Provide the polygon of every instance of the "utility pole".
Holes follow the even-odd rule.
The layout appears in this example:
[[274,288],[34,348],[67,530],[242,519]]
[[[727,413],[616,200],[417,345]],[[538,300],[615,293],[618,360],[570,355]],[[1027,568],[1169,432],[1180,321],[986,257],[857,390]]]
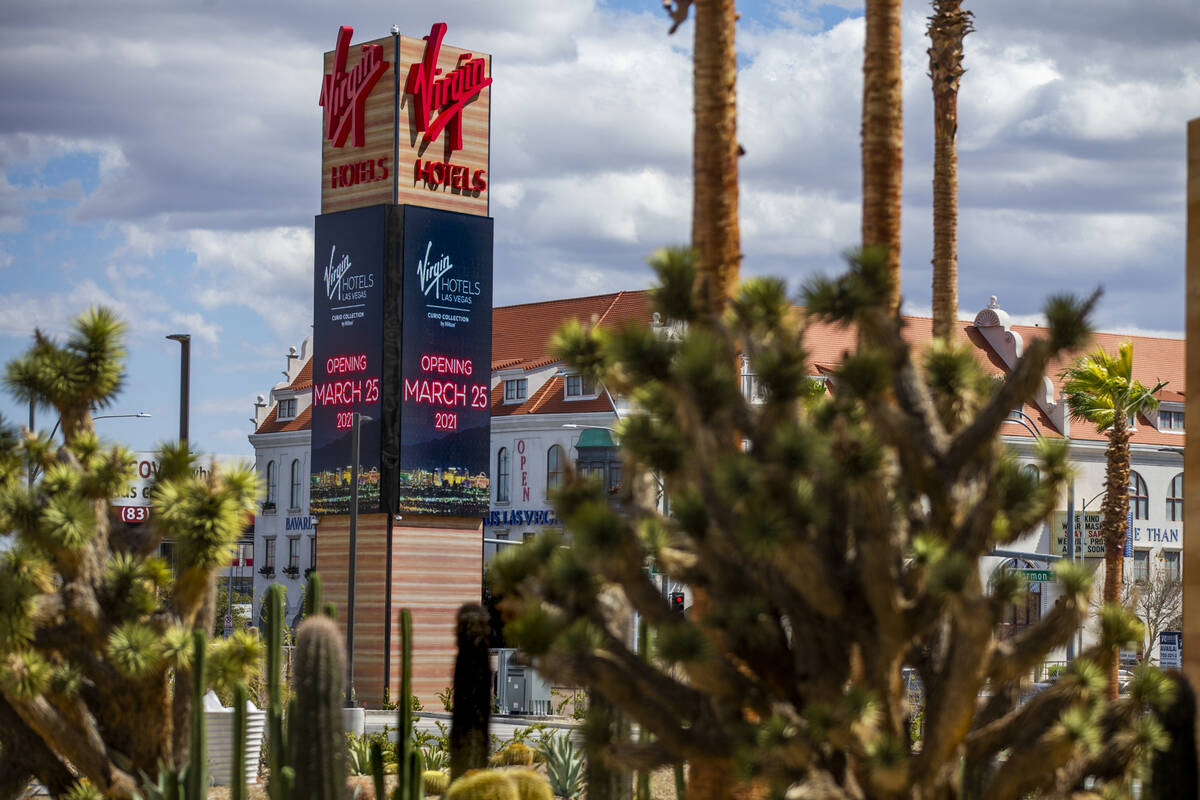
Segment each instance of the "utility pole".
[[190,334],[171,334],[165,338],[176,341],[181,344],[181,368],[180,372],[179,441],[187,444],[189,437],[189,408],[190,386]]

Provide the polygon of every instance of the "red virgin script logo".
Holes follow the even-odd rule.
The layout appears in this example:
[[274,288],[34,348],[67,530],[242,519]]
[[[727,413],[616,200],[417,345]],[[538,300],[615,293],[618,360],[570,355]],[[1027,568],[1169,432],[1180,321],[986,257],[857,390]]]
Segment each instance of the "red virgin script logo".
[[485,77],[486,65],[485,59],[472,57],[473,53],[463,53],[459,58],[458,65],[449,74],[439,78],[442,71],[436,67],[441,46],[447,27],[445,23],[435,23],[425,38],[426,44],[422,60],[411,65],[407,78],[405,93],[412,95],[417,130],[424,133],[426,142],[435,142],[443,129],[447,129],[450,151],[462,150],[462,112],[467,103],[479,95],[482,90],[492,84],[492,78]]
[[353,31],[353,27],[343,26],[339,30],[334,58],[333,71],[323,77],[319,105],[324,108],[325,134],[334,147],[343,147],[352,131],[354,147],[362,147],[365,142],[365,103],[376,83],[389,66],[389,62],[383,60],[381,45],[362,45],[362,57],[357,65],[349,72],[345,70],[350,41]]

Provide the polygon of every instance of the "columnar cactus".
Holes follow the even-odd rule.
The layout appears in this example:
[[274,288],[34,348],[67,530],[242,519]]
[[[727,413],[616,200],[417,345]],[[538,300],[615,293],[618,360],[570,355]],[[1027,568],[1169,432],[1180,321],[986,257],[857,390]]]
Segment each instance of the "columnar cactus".
[[193,632],[191,723],[190,746],[190,756],[186,772],[185,784],[189,800],[204,797],[207,789],[206,770],[207,762],[205,742],[205,719],[203,705],[203,697],[206,680],[206,636],[203,629],[197,628]]
[[233,737],[232,770],[230,785],[230,800],[246,800],[246,767],[247,717],[246,707],[249,697],[246,685],[240,681],[235,684],[233,696]]
[[423,760],[421,750],[413,745],[413,703],[411,670],[412,648],[412,628],[411,613],[407,608],[400,611],[401,641],[401,682],[398,700],[398,716],[399,720],[397,758],[397,779],[396,800],[420,800],[424,797]]
[[489,617],[487,610],[477,604],[464,604],[458,612],[456,637],[458,650],[454,674],[452,721],[449,741],[450,751],[451,776],[456,779],[469,770],[487,768],[489,736],[488,729],[491,711],[491,673],[488,655]]
[[267,607],[266,620],[268,711],[268,762],[269,776],[268,789],[270,800],[289,800],[294,779],[294,772],[288,754],[288,742],[285,728],[281,692],[282,625],[284,588],[277,583],[268,588],[264,602]]
[[295,658],[294,679],[298,698],[293,718],[289,722],[295,725],[295,730],[304,734],[291,736],[295,756],[296,798],[318,800],[340,800],[345,793],[346,765],[342,715],[344,692],[345,655],[341,636],[335,623],[325,616],[315,616],[306,620],[299,629]]

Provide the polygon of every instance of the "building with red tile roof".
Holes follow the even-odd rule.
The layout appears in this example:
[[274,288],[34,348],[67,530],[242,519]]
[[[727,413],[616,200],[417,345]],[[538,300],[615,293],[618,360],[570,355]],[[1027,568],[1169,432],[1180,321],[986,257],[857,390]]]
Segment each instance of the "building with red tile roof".
[[[613,397],[553,357],[551,342],[555,332],[571,318],[587,326],[655,325],[648,291],[639,290],[499,307],[493,309],[491,503],[484,529],[486,553],[557,524],[546,493],[562,479],[568,466],[581,469],[612,487],[622,481],[622,467],[610,430],[628,408],[626,398]],[[1125,339],[1134,342],[1134,375],[1144,383],[1169,382],[1159,394],[1160,411],[1137,421],[1131,439],[1133,477],[1132,557],[1128,561],[1129,578],[1142,578],[1159,569],[1175,574],[1181,569],[1184,341],[1177,339],[1097,332],[1086,349],[1089,353],[1098,345],[1112,352]],[[288,564],[298,539],[300,573],[306,567],[312,530],[282,529],[288,519],[298,526],[307,515],[307,440],[311,419],[311,340],[306,341],[296,359],[289,358],[286,376],[256,408],[254,442],[262,473],[276,462],[276,505],[259,516],[264,538],[274,536],[274,563],[277,570]],[[1044,566],[1063,547],[1067,505],[1090,516],[1097,513],[1104,476],[1105,436],[1088,423],[1069,420],[1062,397],[1061,371],[1079,354],[1052,363],[1038,392],[1011,415],[1003,433],[1020,458],[1033,465],[1037,437],[1070,440],[1076,472],[1073,500],[1063,497],[1061,514],[1012,550],[1037,556],[1015,559],[1018,567]],[[994,299],[970,321],[959,321],[958,337],[970,345],[985,370],[1003,377],[1030,343],[1048,332],[1037,325],[1017,325]],[[836,370],[857,339],[854,329],[813,322],[804,335],[812,374],[836,392]],[[929,317],[907,316],[902,335],[917,350],[927,346],[933,335]],[[1053,585],[1039,586],[1016,624],[1037,619],[1057,596]],[[292,463],[303,465],[304,486],[298,506],[283,505],[282,495],[290,493]],[[271,563],[265,540],[257,546],[259,563]],[[982,566],[986,573],[1011,560],[997,558]],[[753,387],[753,374],[745,365],[743,387]]]

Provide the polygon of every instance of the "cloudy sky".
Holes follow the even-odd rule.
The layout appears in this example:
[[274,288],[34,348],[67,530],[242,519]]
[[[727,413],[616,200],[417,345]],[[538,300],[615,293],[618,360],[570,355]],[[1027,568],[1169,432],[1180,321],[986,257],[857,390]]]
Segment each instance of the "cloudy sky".
[[[102,420],[102,432],[144,449],[176,433],[179,347],[164,335],[188,331],[193,337],[192,439],[205,451],[246,454],[252,401],[282,377],[288,345],[299,345],[311,322],[312,225],[319,201],[321,59],[342,24],[354,26],[356,41],[386,35],[394,23],[408,36],[423,37],[435,20],[448,22],[447,43],[494,53],[491,189],[496,229],[496,303],[505,304],[646,287],[645,255],[659,245],[685,242],[690,221],[690,22],[673,37],[657,0],[441,0],[425,3],[43,1],[3,4],[0,23],[0,362],[23,350],[35,326],[62,336],[72,317],[93,303],[114,307],[129,324],[127,385],[113,412],[150,412],[151,420]],[[1187,0],[966,0],[976,16],[960,98],[960,310],[972,315],[994,294],[1014,317],[1033,319],[1047,293],[1106,287],[1097,320],[1103,328],[1180,335],[1183,327],[1185,123],[1200,113],[1200,4]],[[861,0],[758,0],[739,4],[741,210],[745,273],[783,275],[794,288],[812,272],[839,270],[840,253],[857,242],[860,209],[859,132],[862,38]],[[931,108],[924,30],[927,4],[904,3],[905,193],[902,259],[906,311],[929,312]],[[5,397],[0,414],[24,422],[28,412]]]

